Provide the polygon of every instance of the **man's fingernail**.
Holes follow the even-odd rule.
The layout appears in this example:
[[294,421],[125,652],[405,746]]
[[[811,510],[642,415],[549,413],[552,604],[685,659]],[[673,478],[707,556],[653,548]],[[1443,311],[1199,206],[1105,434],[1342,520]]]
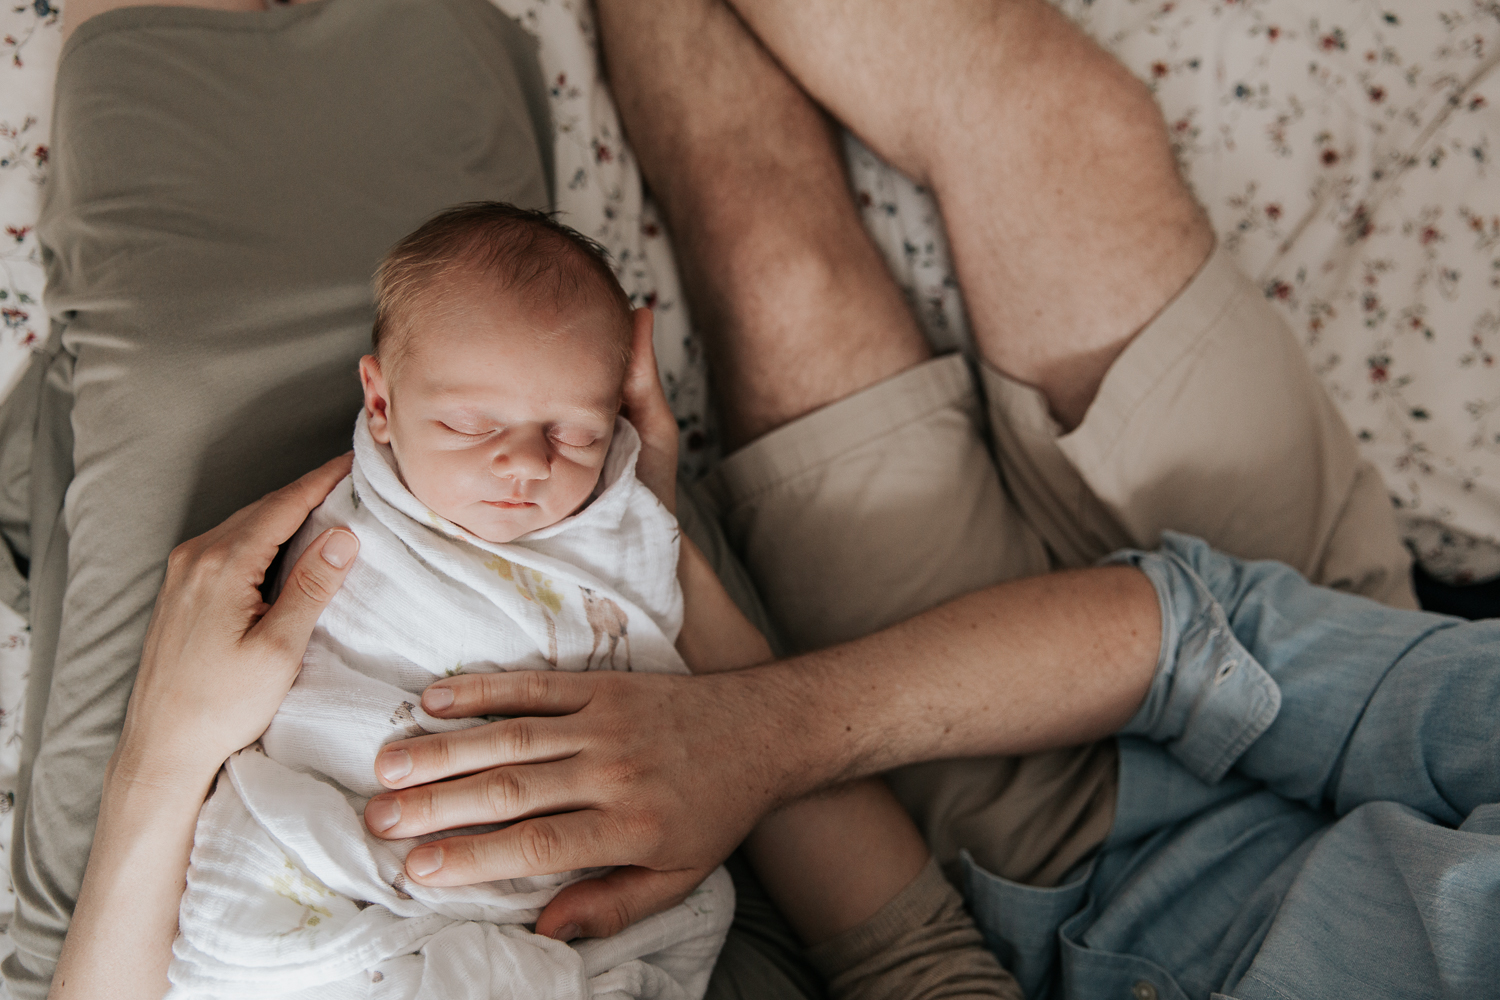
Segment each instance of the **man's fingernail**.
[[422,698],[423,708],[430,712],[440,711],[451,706],[454,701],[454,695],[452,689],[445,687],[431,687],[424,691]]
[[341,530],[334,530],[325,541],[321,551],[323,559],[336,568],[342,568],[352,560],[358,551],[359,545],[358,539],[350,532]]
[[379,754],[376,761],[376,768],[381,778],[388,782],[398,781],[408,775],[413,770],[412,758],[406,750],[393,750]]
[[580,935],[581,931],[580,927],[574,923],[568,923],[554,930],[552,937],[556,940],[563,942],[568,942],[574,940]]
[[399,821],[401,814],[400,804],[397,800],[389,798],[375,798],[368,803],[365,812],[366,819],[370,826],[377,832],[383,832],[391,828]]
[[410,873],[418,877],[424,877],[437,871],[442,865],[442,848],[432,845],[426,845],[414,849],[407,857],[407,868]]

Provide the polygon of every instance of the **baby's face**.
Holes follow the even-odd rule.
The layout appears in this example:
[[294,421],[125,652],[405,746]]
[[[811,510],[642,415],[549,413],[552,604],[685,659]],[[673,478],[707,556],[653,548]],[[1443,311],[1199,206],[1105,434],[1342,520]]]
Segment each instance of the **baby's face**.
[[620,316],[606,307],[583,304],[561,313],[525,309],[510,298],[484,290],[455,288],[428,296],[441,304],[418,307],[408,335],[408,352],[397,362],[393,385],[372,355],[360,362],[369,427],[374,440],[391,445],[406,487],[433,511],[488,542],[503,543],[566,518],[587,501],[598,480],[612,437],[625,368],[619,352]]

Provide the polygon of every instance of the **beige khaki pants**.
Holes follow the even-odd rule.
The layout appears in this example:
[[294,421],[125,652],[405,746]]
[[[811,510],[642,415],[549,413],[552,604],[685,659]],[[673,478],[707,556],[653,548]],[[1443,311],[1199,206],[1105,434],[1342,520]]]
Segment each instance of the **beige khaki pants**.
[[[727,459],[707,483],[725,526],[785,640],[797,651],[821,647],[877,630],[961,594],[1004,580],[1093,562],[1119,547],[1154,547],[1164,528],[1191,533],[1236,556],[1284,560],[1315,581],[1414,608],[1409,566],[1383,485],[1310,370],[1293,335],[1222,250],[1217,249],[1187,287],[1142,331],[1113,365],[1080,427],[1061,435],[1039,393],[982,365],[976,379],[968,361],[957,355],[937,358],[774,431]],[[892,775],[892,786],[916,817],[940,861],[949,865],[962,847],[998,876],[1049,885],[1102,841],[1112,821],[1116,774],[1113,744],[1026,757],[921,765]]]

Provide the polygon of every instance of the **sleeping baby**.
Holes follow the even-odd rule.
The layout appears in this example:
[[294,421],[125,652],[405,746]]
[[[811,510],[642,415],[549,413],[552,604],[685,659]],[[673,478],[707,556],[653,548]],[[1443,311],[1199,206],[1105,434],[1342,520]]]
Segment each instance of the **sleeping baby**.
[[[608,938],[564,943],[534,933],[530,926],[560,889],[600,869],[437,889],[407,879],[404,860],[421,839],[385,841],[368,832],[362,815],[369,798],[384,790],[375,777],[374,757],[390,741],[484,723],[484,719],[442,720],[423,712],[419,694],[436,678],[462,671],[602,669],[687,672],[676,644],[683,618],[677,521],[634,473],[641,439],[620,413],[635,316],[600,247],[541,213],[478,202],[441,213],[393,248],[378,271],[374,353],[360,362],[366,401],[355,426],[353,469],[293,538],[285,565],[330,526],[346,527],[360,538],[359,558],[318,622],[297,680],[258,745],[231,756],[199,818],[169,974],[173,997],[429,998],[443,1000],[621,997],[701,998],[734,914],[734,888],[721,867],[680,904]],[[797,844],[845,845],[866,857],[888,857],[901,836],[925,852],[905,816],[874,823],[856,799],[890,794],[877,784],[789,808],[757,854],[763,879],[794,884],[842,935],[820,945],[837,995],[916,996],[963,982],[965,996],[1017,996],[934,865],[870,897],[880,878],[852,866],[799,866]]]
[[366,832],[361,810],[380,789],[372,766],[378,750],[390,741],[484,722],[437,720],[420,709],[421,689],[447,673],[522,669],[687,671],[674,646],[682,616],[676,520],[634,474],[640,439],[619,413],[632,336],[632,309],[599,249],[543,214],[492,203],[461,206],[436,217],[393,249],[378,271],[375,352],[361,361],[366,404],[356,423],[354,467],[293,540],[286,566],[328,526],[346,526],[360,538],[360,558],[318,623],[297,681],[257,747],[232,757],[199,818],[170,976],[176,996],[461,998],[631,996],[700,997],[733,914],[733,890],[722,868],[680,905],[609,939],[567,945],[528,929],[556,892],[590,871],[439,889],[407,881],[403,862],[416,841],[384,841]]

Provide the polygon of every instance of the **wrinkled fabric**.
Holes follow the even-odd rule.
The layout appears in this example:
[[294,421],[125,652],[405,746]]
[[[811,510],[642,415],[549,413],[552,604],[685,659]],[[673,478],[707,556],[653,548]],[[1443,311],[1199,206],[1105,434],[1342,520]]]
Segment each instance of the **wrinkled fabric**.
[[1389,607],[1310,584],[1282,563],[1238,561],[1184,535],[1167,534],[1158,553],[1126,552],[1111,558],[1141,568],[1157,588],[1164,633],[1157,672],[1141,708],[1120,734],[1120,787],[1115,824],[1101,852],[1055,888],[1021,887],[966,861],[966,895],[987,939],[1030,996],[1307,998],[1496,996],[1500,966],[1500,726],[1500,621],[1472,622]]
[[362,413],[356,430],[354,471],[309,518],[289,548],[287,566],[328,527],[345,526],[361,539],[360,556],[314,631],[300,675],[259,744],[231,757],[199,819],[170,972],[174,997],[302,995],[460,1000],[611,997],[698,998],[734,913],[728,874],[717,870],[688,900],[609,939],[571,946],[534,934],[528,927],[561,888],[602,869],[445,888],[422,887],[405,876],[406,853],[429,837],[386,842],[366,831],[362,809],[381,789],[373,762],[384,743],[484,723],[484,719],[438,720],[422,712],[419,694],[433,679],[454,673],[519,669],[687,671],[673,645],[682,617],[676,520],[633,474],[640,438],[620,419],[595,497],[582,511],[506,545],[485,542],[431,511],[402,485],[390,448],[372,440]]

